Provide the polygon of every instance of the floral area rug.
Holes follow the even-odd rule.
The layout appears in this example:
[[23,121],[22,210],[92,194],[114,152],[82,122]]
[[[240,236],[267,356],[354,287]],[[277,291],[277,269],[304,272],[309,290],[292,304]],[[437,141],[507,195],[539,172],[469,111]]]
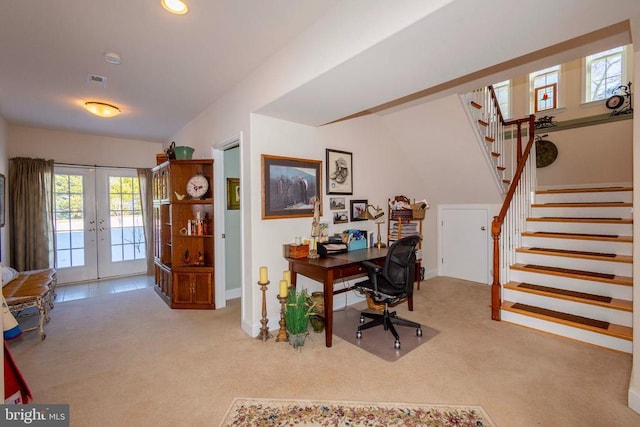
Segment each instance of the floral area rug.
[[479,427],[496,426],[481,406],[390,403],[325,401],[281,400],[236,398],[219,426],[354,426],[383,427],[392,426]]

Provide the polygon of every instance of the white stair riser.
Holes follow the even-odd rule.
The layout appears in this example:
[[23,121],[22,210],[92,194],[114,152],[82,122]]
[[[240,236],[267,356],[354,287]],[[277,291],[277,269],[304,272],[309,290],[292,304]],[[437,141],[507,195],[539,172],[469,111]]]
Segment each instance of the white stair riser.
[[557,298],[543,296],[526,292],[521,292],[509,289],[504,289],[503,294],[503,299],[507,301],[517,302],[547,309],[612,323],[625,326],[632,327],[633,320],[632,313],[625,311],[588,304],[575,302]]
[[631,277],[632,275],[632,264],[628,263],[605,261],[567,257],[518,252],[516,255],[516,262],[523,264],[532,264],[544,266],[556,267],[608,274]]
[[551,194],[547,193],[535,195],[535,203],[557,203],[592,202],[596,201],[601,202],[632,202],[633,196],[633,191],[612,191],[610,192],[564,193],[555,193]]
[[538,231],[553,232],[576,233],[610,235],[625,236],[632,236],[632,224],[591,223],[573,222],[564,222],[542,221],[528,220],[526,225],[527,231]]
[[522,315],[504,310],[501,310],[501,320],[554,334],[569,338],[628,353],[632,353],[632,342],[630,341],[593,332],[531,317]]
[[631,218],[632,214],[631,207],[625,206],[618,207],[533,207],[530,217],[567,217],[590,218]]
[[531,283],[551,287],[582,292],[628,300],[632,300],[632,287],[629,286],[605,283],[591,280],[583,280],[567,277],[536,273],[518,270],[510,270],[510,281]]
[[632,243],[628,242],[619,242],[573,239],[565,239],[542,237],[522,236],[522,245],[525,247],[540,247],[556,249],[577,250],[593,252],[610,253],[621,255],[632,255]]

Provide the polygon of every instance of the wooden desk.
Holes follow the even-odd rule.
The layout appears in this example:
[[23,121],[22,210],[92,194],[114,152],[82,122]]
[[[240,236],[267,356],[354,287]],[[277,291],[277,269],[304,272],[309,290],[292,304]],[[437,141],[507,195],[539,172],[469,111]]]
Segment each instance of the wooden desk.
[[[287,258],[291,275],[291,283],[295,288],[297,280],[297,273],[323,283],[324,291],[325,342],[327,347],[332,347],[333,300],[333,295],[345,292],[352,288],[341,289],[334,293],[333,286],[336,279],[347,279],[367,275],[360,263],[364,261],[370,261],[383,266],[387,252],[387,248],[370,248],[314,259],[302,258],[298,259]],[[412,310],[412,299],[408,299],[409,309]]]

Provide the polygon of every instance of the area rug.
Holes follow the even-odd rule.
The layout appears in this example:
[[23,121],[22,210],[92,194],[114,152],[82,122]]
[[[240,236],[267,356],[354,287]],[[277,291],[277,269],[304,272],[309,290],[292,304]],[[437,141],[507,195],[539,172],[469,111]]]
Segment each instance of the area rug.
[[[417,337],[415,328],[400,326],[395,326],[400,337],[401,349],[394,349],[394,343],[395,339],[393,335],[390,331],[385,331],[382,326],[369,329],[362,331],[364,336],[360,339],[356,339],[356,331],[359,324],[360,311],[351,307],[347,307],[346,309],[334,312],[333,321],[333,331],[334,335],[358,347],[387,361],[394,362],[426,342],[437,335],[439,331],[422,324],[423,336]],[[409,313],[406,317],[411,320]]]
[[465,427],[483,427],[495,425],[481,406],[455,405],[359,402],[282,400],[236,398],[227,412],[220,426],[354,426],[381,427],[394,426]]

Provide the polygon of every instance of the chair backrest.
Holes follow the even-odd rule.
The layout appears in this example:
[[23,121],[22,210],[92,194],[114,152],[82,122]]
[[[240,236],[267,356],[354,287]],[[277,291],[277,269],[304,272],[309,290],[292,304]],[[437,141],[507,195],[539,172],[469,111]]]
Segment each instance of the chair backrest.
[[413,284],[415,277],[415,273],[416,255],[415,250],[422,237],[415,235],[402,238],[393,243],[390,247],[388,251],[383,269],[382,274],[392,287],[400,294],[404,293],[408,296],[412,295],[413,291]]

